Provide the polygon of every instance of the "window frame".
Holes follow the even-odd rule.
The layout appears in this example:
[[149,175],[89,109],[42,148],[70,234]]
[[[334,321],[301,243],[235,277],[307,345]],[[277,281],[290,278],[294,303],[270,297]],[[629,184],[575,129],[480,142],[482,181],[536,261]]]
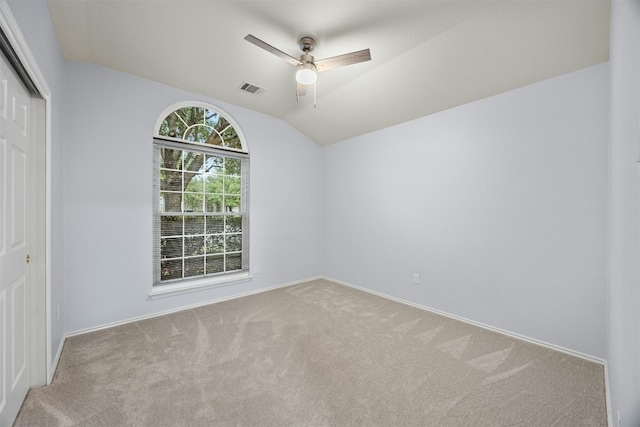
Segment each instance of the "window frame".
[[[154,133],[152,146],[153,154],[153,210],[152,233],[153,258],[152,263],[152,283],[149,295],[152,299],[221,286],[245,282],[252,279],[249,257],[249,153],[244,136],[238,125],[228,113],[214,105],[200,102],[183,102],[171,106],[164,110],[157,121]],[[198,212],[204,216],[242,216],[242,228],[241,269],[228,272],[224,272],[170,280],[165,282],[160,280],[161,260],[160,246],[161,236],[161,219],[163,215],[160,206],[160,173],[161,167],[158,152],[162,148],[166,148],[211,155],[240,160],[241,168],[240,212]],[[160,134],[161,125],[169,115],[176,111],[190,107],[202,108],[213,111],[229,123],[238,136],[242,149],[210,145],[168,136]]]

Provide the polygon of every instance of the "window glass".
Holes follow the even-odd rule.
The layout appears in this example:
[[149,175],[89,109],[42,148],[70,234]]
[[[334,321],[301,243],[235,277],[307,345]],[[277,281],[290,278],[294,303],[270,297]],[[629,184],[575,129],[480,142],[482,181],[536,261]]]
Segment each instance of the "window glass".
[[247,151],[237,131],[228,119],[214,109],[202,106],[187,106],[172,111],[160,124],[154,141],[155,159],[154,175],[156,206],[154,214],[154,287],[179,283],[198,278],[220,278],[233,273],[248,272],[248,171],[249,159]]

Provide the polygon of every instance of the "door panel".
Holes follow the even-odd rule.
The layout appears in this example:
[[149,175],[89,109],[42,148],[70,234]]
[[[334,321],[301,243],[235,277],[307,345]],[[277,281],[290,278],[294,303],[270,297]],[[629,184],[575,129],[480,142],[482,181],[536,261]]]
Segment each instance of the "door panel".
[[0,241],[0,425],[12,425],[29,387],[30,380],[27,359],[29,352],[29,329],[27,313],[28,302],[27,281],[27,176],[28,140],[30,97],[16,76],[4,57],[0,57]]
[[18,384],[23,377],[24,372],[26,368],[26,330],[26,277],[22,276],[17,282],[12,285],[12,297],[11,301],[13,306],[11,311],[13,316],[11,324],[12,325],[11,348],[12,352],[11,357],[12,389],[16,389]]
[[[8,171],[10,175],[8,178],[8,183],[10,195],[9,207],[10,219],[9,228],[11,231],[11,252],[15,252],[26,249],[25,229],[26,201],[25,191],[26,189],[26,154],[21,147],[18,147],[14,144],[10,144],[11,153],[10,154],[11,164]],[[0,132],[3,130],[0,125]]]

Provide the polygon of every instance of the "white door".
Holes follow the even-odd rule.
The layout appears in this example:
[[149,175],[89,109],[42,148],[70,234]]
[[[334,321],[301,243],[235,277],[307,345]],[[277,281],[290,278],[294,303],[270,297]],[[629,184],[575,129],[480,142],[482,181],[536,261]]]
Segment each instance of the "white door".
[[27,226],[26,222],[27,206],[27,153],[29,133],[29,115],[30,97],[4,56],[0,55],[0,426],[11,426],[28,390],[30,381],[29,377],[28,352],[27,298],[29,294],[27,290]]

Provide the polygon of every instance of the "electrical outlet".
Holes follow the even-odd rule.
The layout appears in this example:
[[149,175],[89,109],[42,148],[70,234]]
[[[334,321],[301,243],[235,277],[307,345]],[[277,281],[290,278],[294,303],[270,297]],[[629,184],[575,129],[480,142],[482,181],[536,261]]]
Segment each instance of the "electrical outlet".
[[420,282],[420,275],[418,273],[414,273],[413,276],[413,283],[415,284],[419,284]]
[[58,303],[56,306],[56,320],[60,320],[60,314],[61,316],[60,310],[60,306]]
[[259,274],[260,272],[260,267],[259,265],[255,265],[254,268],[254,274]]

